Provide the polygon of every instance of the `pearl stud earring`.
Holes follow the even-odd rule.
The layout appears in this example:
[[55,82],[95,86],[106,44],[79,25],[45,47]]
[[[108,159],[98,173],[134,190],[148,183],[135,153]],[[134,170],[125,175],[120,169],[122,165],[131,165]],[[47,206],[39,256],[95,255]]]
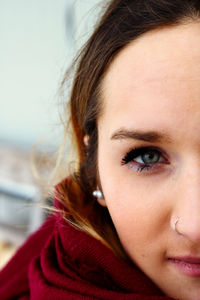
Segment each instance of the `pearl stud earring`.
[[99,190],[94,190],[92,194],[93,194],[93,196],[98,198],[101,199],[103,198],[103,195],[101,191]]

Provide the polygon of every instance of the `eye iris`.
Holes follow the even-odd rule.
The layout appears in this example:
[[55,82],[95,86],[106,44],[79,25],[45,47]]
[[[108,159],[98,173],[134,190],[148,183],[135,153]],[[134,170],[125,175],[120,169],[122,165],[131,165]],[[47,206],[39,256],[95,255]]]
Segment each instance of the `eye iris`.
[[147,151],[149,152],[145,152],[142,156],[142,161],[143,159],[144,163],[148,164],[152,164],[158,162],[160,157],[158,152],[152,151]]

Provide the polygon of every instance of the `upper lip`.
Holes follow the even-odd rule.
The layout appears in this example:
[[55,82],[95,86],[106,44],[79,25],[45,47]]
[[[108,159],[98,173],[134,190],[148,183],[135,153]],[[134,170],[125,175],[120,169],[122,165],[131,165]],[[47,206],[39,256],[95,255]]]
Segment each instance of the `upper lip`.
[[171,260],[183,262],[187,263],[196,264],[200,264],[200,257],[188,256],[178,256],[174,257],[170,257],[169,259]]

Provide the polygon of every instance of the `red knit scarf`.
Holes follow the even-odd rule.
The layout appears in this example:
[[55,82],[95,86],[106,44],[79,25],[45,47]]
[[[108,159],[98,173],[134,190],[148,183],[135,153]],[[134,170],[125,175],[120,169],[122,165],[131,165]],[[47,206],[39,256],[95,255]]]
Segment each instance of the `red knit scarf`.
[[61,215],[57,213],[49,216],[40,229],[30,236],[24,245],[20,248],[12,259],[0,273],[0,300],[17,299],[47,300],[80,299],[133,299],[138,300],[145,299],[149,300],[166,299],[170,299],[162,294],[162,292],[135,266],[130,266],[125,262],[116,256],[105,246],[99,241],[87,234],[75,228],[62,219]]

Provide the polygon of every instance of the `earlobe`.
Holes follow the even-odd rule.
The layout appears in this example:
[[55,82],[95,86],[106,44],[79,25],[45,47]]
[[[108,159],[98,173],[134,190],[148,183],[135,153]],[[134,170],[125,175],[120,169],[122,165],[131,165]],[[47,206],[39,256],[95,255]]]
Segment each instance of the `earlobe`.
[[107,207],[106,202],[103,198],[97,198],[98,203],[102,206],[105,207]]
[[104,200],[103,193],[101,192],[102,191],[98,189],[93,191],[93,196],[97,198],[98,203],[102,206],[106,207],[107,206],[106,203],[105,198]]

